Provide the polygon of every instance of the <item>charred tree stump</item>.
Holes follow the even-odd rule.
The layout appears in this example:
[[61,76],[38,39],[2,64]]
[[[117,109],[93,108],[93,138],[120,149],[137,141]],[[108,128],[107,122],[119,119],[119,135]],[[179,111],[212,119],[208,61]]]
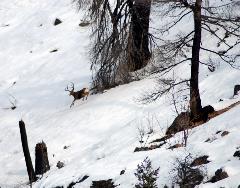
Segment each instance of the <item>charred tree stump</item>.
[[50,167],[48,157],[47,149],[46,145],[42,140],[42,142],[37,144],[35,148],[35,167],[36,175],[41,175],[48,171],[49,169],[50,171]]
[[20,122],[19,120],[19,125],[21,138],[22,146],[25,159],[27,170],[29,178],[30,183],[31,183],[37,180],[33,167],[31,157],[29,151],[28,143],[27,138],[26,130],[25,127],[25,123],[21,120]]

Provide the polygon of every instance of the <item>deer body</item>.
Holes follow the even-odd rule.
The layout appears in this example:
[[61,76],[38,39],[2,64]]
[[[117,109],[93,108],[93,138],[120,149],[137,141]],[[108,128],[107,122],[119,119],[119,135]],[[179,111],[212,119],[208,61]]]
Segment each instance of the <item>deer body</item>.
[[74,99],[70,106],[70,108],[73,106],[75,101],[81,99],[85,100],[86,98],[86,101],[89,94],[89,92],[88,88],[84,88],[79,91],[74,91],[74,85],[72,82],[72,88],[70,91],[68,87],[65,89],[65,91],[69,91],[69,95],[72,96],[73,96]]

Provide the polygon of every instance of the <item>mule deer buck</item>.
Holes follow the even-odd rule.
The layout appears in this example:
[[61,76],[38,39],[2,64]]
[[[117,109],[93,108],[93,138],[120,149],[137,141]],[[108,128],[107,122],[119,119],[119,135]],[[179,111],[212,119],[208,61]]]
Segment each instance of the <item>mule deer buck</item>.
[[70,104],[70,108],[73,106],[75,101],[81,99],[85,100],[86,98],[86,101],[89,94],[89,92],[88,88],[84,88],[79,91],[74,91],[74,83],[70,82],[72,83],[70,90],[68,86],[65,88],[65,91],[69,91],[69,96],[73,96],[74,98],[74,99],[71,105]]

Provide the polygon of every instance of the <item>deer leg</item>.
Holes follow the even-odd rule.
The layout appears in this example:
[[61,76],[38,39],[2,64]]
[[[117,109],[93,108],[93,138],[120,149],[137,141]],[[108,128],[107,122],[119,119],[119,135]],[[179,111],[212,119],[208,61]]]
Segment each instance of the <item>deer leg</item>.
[[70,108],[73,106],[76,99],[74,99],[70,106]]

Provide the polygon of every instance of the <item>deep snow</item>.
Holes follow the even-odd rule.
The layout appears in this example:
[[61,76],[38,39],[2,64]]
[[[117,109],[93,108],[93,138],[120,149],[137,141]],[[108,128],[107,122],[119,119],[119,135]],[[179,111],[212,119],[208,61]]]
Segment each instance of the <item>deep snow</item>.
[[[133,152],[135,148],[140,146],[138,138],[138,128],[142,126],[147,130],[149,118],[152,122],[154,133],[150,136],[149,141],[162,136],[176,115],[169,96],[165,96],[153,103],[146,105],[140,104],[136,100],[146,91],[152,88],[153,80],[148,78],[125,85],[117,87],[98,95],[91,95],[87,101],[76,101],[74,108],[69,109],[72,99],[64,89],[70,81],[74,82],[77,90],[89,86],[92,74],[89,69],[90,67],[88,55],[91,29],[87,27],[79,27],[83,13],[79,13],[71,0],[42,0],[38,1],[28,0],[0,0],[0,117],[0,187],[25,187],[28,180],[20,139],[18,124],[19,119],[25,120],[31,154],[34,163],[34,148],[37,142],[44,140],[47,145],[51,170],[33,185],[33,188],[62,186],[66,186],[86,175],[90,176],[87,180],[75,187],[88,188],[93,180],[108,179],[112,178],[120,188],[132,188],[137,181],[133,173],[138,165],[147,155],[152,160],[154,168],[160,166],[158,186],[171,185],[171,172],[176,157],[184,156],[186,152],[191,152],[194,156],[209,155],[210,163],[206,165],[208,177],[211,177],[217,169],[223,167],[230,177],[214,184],[209,183],[200,185],[199,187],[210,188],[215,187],[236,188],[240,183],[240,161],[232,155],[240,145],[240,131],[239,127],[240,117],[240,105],[200,126],[191,130],[187,147],[170,150],[165,146],[161,148],[145,152]],[[232,98],[234,85],[240,82],[240,71],[225,65],[220,65],[215,72],[211,73],[205,68],[201,67],[201,79],[200,88],[202,96],[203,105],[211,104],[217,109],[223,108],[239,100],[239,97]],[[8,109],[11,105],[9,100],[11,94],[17,99],[17,108],[13,111]],[[180,75],[185,72],[184,76],[188,75],[187,66],[181,66],[175,73]],[[180,132],[169,142],[173,144],[182,141]],[[215,134],[219,131],[227,130],[231,133],[224,137]],[[56,167],[57,161],[63,161],[66,166],[60,170]],[[56,17],[60,18],[64,22],[56,26],[52,25]],[[120,171],[126,168],[126,173],[120,177]],[[209,138],[213,139],[212,143],[204,142]],[[59,50],[54,53],[49,52],[55,49]],[[62,149],[67,145],[69,149]],[[224,99],[220,103],[219,99]]]

